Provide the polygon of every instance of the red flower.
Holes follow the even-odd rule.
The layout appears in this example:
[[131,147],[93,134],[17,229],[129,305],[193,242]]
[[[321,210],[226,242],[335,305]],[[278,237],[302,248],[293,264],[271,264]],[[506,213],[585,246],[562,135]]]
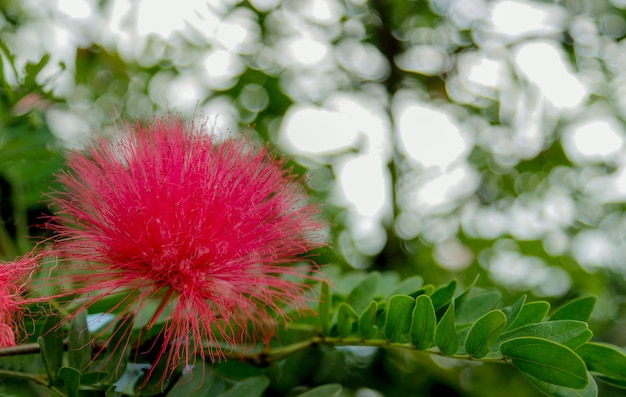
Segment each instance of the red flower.
[[[287,276],[303,276],[302,271],[286,265],[301,260],[300,255],[323,244],[323,224],[315,218],[319,210],[309,203],[296,175],[285,169],[285,161],[247,139],[215,138],[174,116],[155,118],[145,124],[128,125],[112,139],[100,137],[84,152],[71,152],[67,159],[68,170],[57,177],[65,188],[52,197],[59,210],[50,225],[58,234],[55,252],[61,259],[64,280],[72,286],[72,291],[87,297],[77,311],[85,310],[102,298],[119,293],[128,294],[113,310],[122,315],[151,310],[147,330],[163,322],[160,336],[164,343],[156,348],[158,360],[165,358],[169,372],[181,364],[192,364],[197,356],[214,360],[224,355],[220,348],[206,349],[207,343],[232,348],[255,336],[271,337],[275,317],[286,319],[285,304],[297,309],[303,308],[306,285]],[[64,266],[78,266],[79,270],[63,270]],[[241,332],[247,327],[252,327],[252,333]]]
[[0,348],[15,346],[16,340],[24,330],[24,306],[25,300],[21,297],[25,286],[38,266],[38,256],[28,255],[12,262],[0,263]]

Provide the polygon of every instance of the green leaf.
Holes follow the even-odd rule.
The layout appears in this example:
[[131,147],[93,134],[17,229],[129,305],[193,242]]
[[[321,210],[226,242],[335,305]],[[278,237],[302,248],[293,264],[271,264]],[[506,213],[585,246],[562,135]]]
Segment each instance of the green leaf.
[[37,340],[40,346],[42,359],[49,379],[53,380],[56,379],[57,373],[62,365],[64,345],[63,344],[63,331],[59,324],[59,319],[56,315],[52,315],[44,321],[41,333]]
[[74,368],[67,367],[63,367],[59,369],[59,376],[64,382],[68,397],[77,397],[80,385],[80,381],[81,375],[80,371],[79,371]]
[[268,378],[263,376],[248,378],[237,384],[233,387],[220,395],[220,397],[239,397],[243,396],[250,397],[258,397],[262,396],[265,389],[269,386],[270,382]]
[[337,327],[340,337],[345,337],[349,336],[352,332],[353,324],[358,318],[357,314],[352,307],[343,302],[338,305],[337,320]]
[[426,295],[421,295],[417,297],[413,314],[412,337],[412,341],[418,350],[424,350],[428,348],[433,344],[436,326],[436,317],[434,308],[430,297]]
[[251,363],[234,360],[226,360],[211,365],[217,375],[224,376],[228,378],[234,378],[241,379],[256,376],[262,376],[264,372],[262,368]]
[[436,312],[443,308],[451,302],[454,297],[455,292],[458,284],[456,278],[449,283],[449,284],[434,291],[430,297],[434,308]]
[[381,275],[377,272],[372,272],[369,276],[354,288],[348,297],[346,301],[357,313],[361,313],[368,305],[374,296],[381,278]]
[[71,320],[71,328],[68,341],[68,360],[69,366],[81,370],[85,368],[90,363],[92,355],[92,347],[90,335],[87,325],[86,319],[87,315],[86,311],[81,311]]
[[101,380],[106,378],[108,374],[104,372],[83,372],[85,373],[81,373],[81,377],[80,380],[82,385],[94,385],[98,383],[100,383]]
[[589,371],[601,375],[600,379],[617,387],[626,388],[626,354],[621,350],[614,346],[607,344],[595,342],[590,342],[579,347],[576,351],[585,362]]
[[523,295],[517,299],[515,303],[510,307],[502,309],[507,317],[506,329],[510,328],[510,327],[518,317],[523,307],[526,302],[527,296]]
[[339,396],[343,388],[340,384],[327,384],[325,385],[319,386],[305,392],[297,396],[299,397],[334,397]]
[[468,354],[475,358],[480,358],[488,354],[490,346],[496,343],[497,339],[505,328],[507,319],[505,314],[502,311],[494,310],[481,317],[471,328],[465,342],[465,349]]
[[[223,377],[216,377],[206,394],[206,397],[218,396],[222,394],[226,388],[226,383]],[[174,396],[172,397],[176,397],[178,396]]]
[[501,299],[501,292],[494,290],[487,290],[485,291],[480,291],[470,295],[464,301],[460,310],[455,304],[455,310],[457,311],[456,324],[471,324],[478,320],[482,316],[495,308]]
[[207,391],[212,387],[215,376],[210,366],[201,362],[200,364],[194,366],[191,371],[184,373],[176,383],[171,388],[165,397],[181,397],[179,396],[207,395]]
[[399,295],[410,295],[421,289],[423,285],[423,278],[420,276],[412,276],[400,282],[397,286],[388,296]]
[[573,389],[548,383],[526,373],[522,374],[536,387],[545,394],[555,397],[597,397],[598,392],[597,385],[593,378],[589,376],[589,383],[583,389]]
[[181,376],[181,371],[180,367],[175,368],[171,374],[167,365],[167,360],[160,360],[153,363],[153,370],[150,377],[146,378],[147,373],[145,364],[131,364],[127,365],[124,374],[117,380],[118,390],[135,397],[153,397],[162,394],[163,390],[169,389],[170,383],[177,379]]
[[125,395],[120,392],[117,391],[115,385],[111,385],[106,391],[105,393],[105,397],[124,397]]
[[573,338],[561,343],[568,347],[575,350],[579,348],[582,345],[590,341],[593,336],[593,332],[591,330],[587,329],[586,330],[580,333],[580,334]]
[[573,300],[556,309],[550,318],[550,321],[561,320],[576,320],[586,322],[588,322],[596,302],[596,298],[593,296],[588,296]]
[[603,382],[612,386],[618,388],[626,389],[626,381],[622,381],[600,375],[596,375],[599,380],[603,381]]
[[318,314],[321,328],[324,335],[328,335],[330,333],[331,323],[330,315],[331,301],[330,289],[329,284],[324,280],[321,284],[321,290],[319,303],[318,308]]
[[130,292],[124,292],[122,293],[113,293],[102,298],[96,301],[90,305],[89,312],[94,314],[101,313],[105,313],[118,314],[124,311],[127,306],[124,301],[128,302]]
[[550,304],[545,301],[537,301],[524,304],[517,317],[509,327],[509,329],[512,329],[523,326],[528,324],[541,322],[549,311],[550,309]]
[[536,337],[553,341],[564,345],[570,348],[575,349],[579,346],[587,342],[592,336],[592,334],[588,327],[587,323],[573,320],[559,320],[554,321],[529,324],[503,333],[500,338],[501,341],[512,339],[519,337]]
[[415,305],[415,299],[406,295],[395,295],[390,298],[387,312],[387,316],[384,331],[385,335],[390,342],[407,342],[410,337],[413,310]]
[[511,360],[512,364],[522,372],[533,376],[545,382],[574,389],[581,389],[587,386],[589,378],[585,364],[581,358],[572,350],[558,343],[535,337],[520,337],[503,342],[500,347],[500,352]]
[[455,311],[454,302],[451,302],[436,328],[435,339],[435,344],[444,355],[451,355],[455,354],[459,346],[459,340],[455,328]]
[[378,305],[376,301],[371,301],[368,307],[364,310],[359,319],[359,333],[363,338],[368,339],[373,338],[377,332],[377,328],[375,325],[377,316],[376,316],[378,309]]

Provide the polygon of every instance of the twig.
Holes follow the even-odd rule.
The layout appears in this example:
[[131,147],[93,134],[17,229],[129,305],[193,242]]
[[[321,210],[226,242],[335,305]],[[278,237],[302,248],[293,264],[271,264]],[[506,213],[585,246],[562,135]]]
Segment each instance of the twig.
[[64,393],[56,387],[50,384],[48,377],[44,376],[15,371],[0,369],[0,377],[4,377],[14,379],[18,379],[30,381],[48,388],[49,389],[57,394],[62,397],[66,397],[65,393]]

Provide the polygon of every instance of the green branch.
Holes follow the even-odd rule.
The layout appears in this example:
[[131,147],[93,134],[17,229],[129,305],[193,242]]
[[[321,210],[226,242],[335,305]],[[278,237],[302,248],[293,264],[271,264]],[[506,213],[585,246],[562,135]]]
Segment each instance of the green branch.
[[4,348],[0,348],[0,357],[12,356],[32,354],[40,354],[40,345],[37,343],[29,343],[27,344],[23,344]]
[[445,355],[436,349],[424,350],[417,349],[412,343],[397,343],[382,339],[366,339],[355,337],[349,337],[345,338],[337,337],[328,337],[316,336],[300,342],[278,347],[271,347],[260,352],[249,353],[241,352],[226,353],[226,359],[240,360],[261,366],[266,366],[279,361],[295,353],[319,346],[339,347],[341,346],[395,348],[424,353],[434,355],[438,355],[461,360],[501,363],[507,363],[506,359],[502,357],[485,357],[478,359],[472,357],[468,354],[464,355],[455,354],[451,355]]
[[[43,386],[49,389],[58,395],[64,397],[66,397],[65,393],[64,393],[56,387],[50,384],[48,377],[43,375],[38,375],[15,371],[0,369],[0,377],[30,381]],[[5,348],[1,350],[6,350]]]

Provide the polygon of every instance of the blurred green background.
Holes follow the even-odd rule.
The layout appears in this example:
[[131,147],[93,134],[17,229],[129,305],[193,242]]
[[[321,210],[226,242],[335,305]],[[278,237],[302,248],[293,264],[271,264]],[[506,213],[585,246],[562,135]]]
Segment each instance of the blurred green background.
[[[320,264],[338,264],[346,270],[395,270],[405,277],[420,274],[430,283],[441,284],[455,278],[467,286],[480,273],[479,287],[498,286],[509,304],[522,293],[557,304],[590,293],[599,298],[591,324],[596,340],[626,346],[626,295],[626,126],[626,1],[620,0],[514,1],[458,0],[196,0],[192,1],[66,0],[0,1],[0,199],[0,258],[7,261],[29,250],[43,231],[37,226],[48,209],[43,193],[52,188],[52,174],[62,166],[64,150],[80,147],[91,133],[110,130],[120,118],[127,120],[170,109],[187,117],[202,116],[212,132],[250,130],[293,159],[333,224],[331,248],[318,257]],[[513,368],[442,361],[403,352],[350,348],[306,351],[269,370],[275,379],[265,395],[287,395],[302,386],[339,382],[348,389],[341,396],[501,396],[505,391],[509,397],[538,395]],[[620,396],[618,392],[602,386],[600,396]]]

